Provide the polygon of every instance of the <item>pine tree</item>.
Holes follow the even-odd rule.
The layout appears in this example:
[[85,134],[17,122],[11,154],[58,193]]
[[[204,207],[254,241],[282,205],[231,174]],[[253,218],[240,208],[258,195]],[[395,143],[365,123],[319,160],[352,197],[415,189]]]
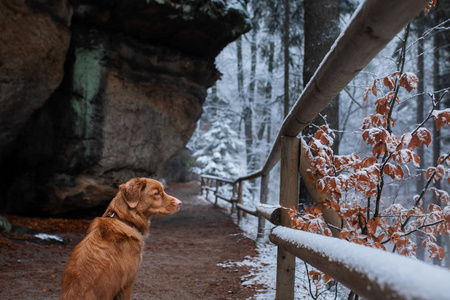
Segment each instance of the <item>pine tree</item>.
[[213,175],[225,178],[234,178],[240,175],[240,166],[241,162],[240,155],[243,149],[242,144],[237,137],[237,133],[231,128],[232,121],[228,119],[216,120],[212,124],[211,129],[202,136],[202,141],[206,146],[195,152],[194,155],[202,166],[201,168],[195,168],[193,171],[197,173]]

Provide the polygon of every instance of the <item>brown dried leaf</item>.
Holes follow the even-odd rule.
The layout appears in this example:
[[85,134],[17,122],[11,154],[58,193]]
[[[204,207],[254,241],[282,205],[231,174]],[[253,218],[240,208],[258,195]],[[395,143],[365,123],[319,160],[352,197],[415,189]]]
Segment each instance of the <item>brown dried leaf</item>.
[[393,78],[389,75],[390,76],[386,76],[383,80],[384,85],[389,88],[390,92],[391,91],[394,89],[394,85],[395,83]]
[[377,89],[376,84],[377,80],[374,80],[371,90],[374,96],[377,96]]
[[436,130],[439,130],[446,124],[450,125],[450,109],[445,109],[447,110],[437,111],[439,112],[434,112],[433,115],[435,119],[436,125]]
[[409,92],[412,90],[417,88],[418,81],[418,77],[415,74],[406,72],[408,73],[404,73],[401,77],[399,83],[400,86],[403,87]]
[[434,167],[429,167],[426,172],[425,174],[426,180],[429,180],[435,171],[437,169]]

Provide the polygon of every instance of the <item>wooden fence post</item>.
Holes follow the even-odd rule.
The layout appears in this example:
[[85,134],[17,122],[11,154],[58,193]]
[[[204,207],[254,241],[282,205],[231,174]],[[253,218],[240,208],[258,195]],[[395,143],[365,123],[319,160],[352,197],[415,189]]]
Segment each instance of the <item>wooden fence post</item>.
[[201,181],[201,186],[200,193],[203,197],[204,187],[204,177],[202,176],[200,177]]
[[210,180],[209,178],[206,178],[206,187],[207,185],[206,194],[206,198],[208,201],[209,197],[208,199],[209,195]]
[[[238,199],[237,203],[239,203],[243,204],[243,181],[241,180],[239,181],[238,190]],[[243,212],[239,209],[237,209],[237,214],[238,224],[241,221]]]
[[[267,203],[268,191],[268,189],[269,175],[262,175],[261,178],[260,200],[260,203],[265,204]],[[258,228],[257,239],[263,239],[265,235],[264,228],[265,230],[265,218],[263,217],[259,217],[258,220]]]
[[[295,137],[281,136],[281,160],[280,183],[280,206],[288,208],[292,206],[297,207],[298,203],[298,196],[299,148],[299,140]],[[278,246],[277,259],[276,300],[285,300],[294,299],[295,273],[295,256],[282,249],[282,248]],[[286,209],[282,209],[281,214],[281,225],[283,226],[290,227],[291,223],[288,213]]]
[[236,200],[238,196],[238,183],[236,182],[234,182],[232,188],[232,195],[231,200],[232,198],[231,206],[232,204],[231,211],[231,215],[233,214],[236,209]]
[[215,191],[214,195],[215,193],[215,201],[214,206],[217,206],[218,201],[218,197],[219,187],[220,183],[219,180],[216,179]]

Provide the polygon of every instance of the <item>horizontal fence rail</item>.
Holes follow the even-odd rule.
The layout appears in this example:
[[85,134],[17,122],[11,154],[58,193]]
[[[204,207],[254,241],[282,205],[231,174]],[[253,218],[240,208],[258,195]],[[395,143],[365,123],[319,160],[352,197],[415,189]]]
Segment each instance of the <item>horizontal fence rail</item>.
[[262,217],[266,220],[267,220],[274,225],[280,225],[281,223],[281,212],[282,208],[278,206],[258,205],[253,207],[249,207],[241,204],[237,204],[237,208],[247,213],[257,217]]
[[[270,222],[274,225],[281,225],[281,212],[282,208],[279,206],[266,205],[262,204],[251,206],[247,206],[239,202],[239,196],[230,198],[222,195],[219,192],[219,188],[223,183],[232,185],[234,191],[236,183],[229,180],[225,180],[218,177],[211,176],[205,175],[201,175],[201,189],[202,193],[206,191],[205,197],[209,200],[208,192],[211,191],[216,198],[215,205],[217,205],[217,198],[224,200],[233,205],[239,210],[246,213],[257,217],[261,217]],[[235,211],[234,206],[232,206],[232,213]]]
[[[298,201],[298,174],[303,172],[308,161],[302,155],[301,144],[296,137],[395,36],[428,4],[430,0],[367,0],[361,2],[350,23],[332,47],[283,122],[269,154],[261,169],[233,180],[206,175],[201,176],[202,192],[213,193],[216,206],[219,198],[232,204],[232,214],[236,209],[239,221],[243,212],[258,217],[258,237],[264,237],[264,219],[277,226],[269,236],[269,240],[278,245],[276,299],[294,299],[295,271],[295,256],[303,260],[332,277],[354,291],[368,299],[450,299],[450,290],[446,289],[450,281],[450,271],[394,254],[355,244],[342,240],[290,229],[290,220],[285,207],[295,206]],[[268,192],[268,175],[273,168],[281,159],[280,194],[280,205],[276,207],[265,205]],[[243,181],[257,178],[261,177],[260,203],[252,207],[243,204],[242,193]],[[219,194],[219,187],[225,184],[232,185],[232,198]],[[340,219],[331,212],[323,213],[328,224],[340,224]],[[323,195],[315,199],[316,203],[324,199]],[[310,190],[315,185],[306,185]],[[338,232],[331,228],[334,236]]]
[[[242,186],[240,181],[234,181],[214,176],[202,175],[201,178],[201,192],[206,191],[206,197],[209,201],[209,192],[212,192],[215,198],[214,205],[217,205],[219,199],[224,200],[232,204],[232,208],[231,212],[234,213],[237,203],[242,203]],[[232,197],[227,197],[219,193],[219,189],[223,184],[228,184],[232,186]],[[239,213],[238,216],[242,216]]]
[[295,255],[307,263],[324,272],[360,295],[367,299],[379,300],[398,299],[450,299],[450,271],[413,259],[394,254],[382,250],[367,247],[336,238],[323,236],[279,226],[273,229],[269,236],[270,241]]

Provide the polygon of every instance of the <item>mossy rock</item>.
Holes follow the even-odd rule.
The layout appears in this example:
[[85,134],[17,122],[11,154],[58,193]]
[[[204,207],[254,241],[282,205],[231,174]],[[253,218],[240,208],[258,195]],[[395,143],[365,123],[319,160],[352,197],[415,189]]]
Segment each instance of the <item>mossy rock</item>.
[[12,226],[8,219],[0,215],[0,231],[11,231]]

